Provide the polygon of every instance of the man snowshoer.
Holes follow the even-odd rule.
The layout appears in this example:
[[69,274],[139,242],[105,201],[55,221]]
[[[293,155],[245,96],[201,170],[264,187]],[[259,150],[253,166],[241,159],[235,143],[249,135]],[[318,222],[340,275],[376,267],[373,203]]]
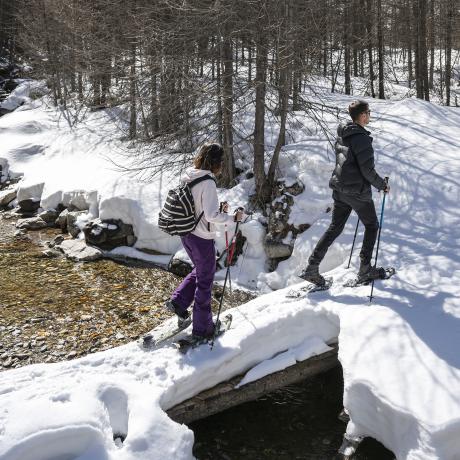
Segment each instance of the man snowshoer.
[[319,272],[319,266],[330,246],[341,233],[352,210],[354,210],[365,227],[364,238],[360,254],[361,261],[358,276],[359,282],[380,278],[381,269],[371,266],[371,260],[379,226],[372,195],[371,185],[380,191],[389,192],[389,185],[375,170],[371,133],[364,128],[370,122],[370,114],[369,105],[364,101],[358,100],[351,103],[348,109],[352,121],[338,127],[337,132],[338,136],[335,145],[336,165],[328,186],[334,190],[332,195],[334,202],[331,224],[320,239],[308,260],[308,265],[299,276],[303,279],[320,286],[325,285],[325,279]]

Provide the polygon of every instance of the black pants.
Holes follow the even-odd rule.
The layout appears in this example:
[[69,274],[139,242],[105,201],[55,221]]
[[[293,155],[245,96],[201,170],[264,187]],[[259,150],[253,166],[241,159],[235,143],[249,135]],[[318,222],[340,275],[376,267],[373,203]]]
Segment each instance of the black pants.
[[336,238],[341,234],[352,210],[354,210],[365,227],[364,237],[360,254],[361,262],[366,264],[370,263],[378,231],[379,225],[374,204],[372,198],[364,199],[334,191],[333,193],[334,205],[332,213],[332,222],[327,230],[320,239],[309,259],[309,265],[319,265],[325,256],[327,251]]

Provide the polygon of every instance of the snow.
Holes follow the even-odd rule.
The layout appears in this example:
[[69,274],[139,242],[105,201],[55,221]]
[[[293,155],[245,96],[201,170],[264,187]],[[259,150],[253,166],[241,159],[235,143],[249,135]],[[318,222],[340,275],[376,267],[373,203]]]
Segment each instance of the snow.
[[[260,297],[233,310],[232,328],[218,339],[212,351],[205,345],[183,356],[169,346],[145,352],[134,343],[68,362],[35,365],[0,373],[0,460],[46,460],[65,457],[79,460],[178,459],[192,459],[193,432],[171,421],[164,411],[192,396],[234,376],[247,373],[240,385],[327,350],[327,342],[339,338],[339,359],[344,370],[344,402],[351,419],[346,432],[351,436],[372,436],[391,449],[399,460],[458,460],[460,449],[460,283],[460,213],[457,206],[460,200],[460,111],[413,99],[377,101],[368,98],[372,112],[371,127],[379,173],[390,177],[391,190],[386,200],[379,263],[396,267],[397,274],[388,281],[376,281],[372,305],[368,302],[369,287],[345,288],[341,285],[356,272],[363,230],[360,226],[351,268],[346,269],[357,218],[353,214],[319,269],[335,279],[331,290],[296,299],[286,297],[287,291],[304,286],[296,275],[306,264],[312,249],[330,222],[331,193],[327,185],[333,165],[329,143],[323,134],[316,133],[313,123],[299,111],[296,118],[314,134],[292,128],[292,142],[284,148],[280,160],[281,175],[290,183],[299,177],[306,190],[296,198],[291,223],[312,225],[295,239],[293,256],[280,264],[274,273],[265,272],[263,219],[256,214],[240,227],[248,242],[236,265],[231,267],[232,283],[258,290]],[[163,264],[181,247],[178,241],[159,232],[155,219],[168,188],[177,182],[180,175],[163,175],[147,183],[114,168],[113,163],[125,160],[112,115],[102,112],[90,114],[81,126],[68,127],[60,113],[40,100],[30,100],[0,120],[0,141],[11,171],[25,173],[19,188],[19,196],[41,200],[42,207],[54,206],[64,197],[73,197],[95,217],[120,219],[133,226],[137,239],[136,248],[118,248],[115,253],[161,261],[155,256],[147,256],[139,249],[152,249],[164,253]],[[231,209],[246,201],[254,186],[254,179],[244,179],[233,189],[219,191],[221,201],[229,201]],[[351,97],[322,91],[321,97],[332,105],[346,108]],[[225,248],[225,228],[220,229],[216,243],[218,249]],[[250,130],[251,112],[236,121]],[[335,132],[336,118],[326,116],[329,131]],[[373,194],[380,215],[382,195]],[[223,280],[224,269],[215,278]],[[231,238],[233,225],[226,229]]]
[[294,365],[311,357],[333,349],[323,342],[318,336],[310,336],[301,343],[300,345],[290,349],[270,359],[261,362],[249,370],[240,382],[235,388],[238,388],[249,383],[260,379],[275,372],[283,370],[290,366]]

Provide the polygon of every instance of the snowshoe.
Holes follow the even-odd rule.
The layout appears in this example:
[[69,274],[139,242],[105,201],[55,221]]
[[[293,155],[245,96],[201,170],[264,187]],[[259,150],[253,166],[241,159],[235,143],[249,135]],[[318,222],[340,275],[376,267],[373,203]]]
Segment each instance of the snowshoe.
[[231,326],[232,318],[232,314],[227,314],[221,321],[219,320],[215,327],[219,329],[218,330],[215,335],[213,334],[209,336],[201,336],[191,335],[182,339],[181,339],[174,343],[180,353],[185,354],[191,349],[197,348],[199,346],[206,343],[211,344],[215,338],[217,338],[224,334]]
[[286,298],[295,299],[301,298],[305,296],[314,292],[328,290],[332,285],[333,281],[333,277],[324,278],[324,284],[316,284],[310,283],[306,286],[304,286],[298,289],[292,289],[287,292]]
[[369,285],[373,280],[380,279],[384,280],[390,278],[396,273],[395,268],[391,267],[380,267],[375,269],[377,271],[376,276],[359,276],[348,281],[342,286],[347,287],[356,287],[365,285]]
[[148,333],[139,340],[139,345],[142,349],[147,350],[153,349],[158,347],[167,342],[167,341],[186,329],[192,322],[191,316],[181,320],[178,318],[178,325],[174,328],[168,330],[156,337],[152,333]]

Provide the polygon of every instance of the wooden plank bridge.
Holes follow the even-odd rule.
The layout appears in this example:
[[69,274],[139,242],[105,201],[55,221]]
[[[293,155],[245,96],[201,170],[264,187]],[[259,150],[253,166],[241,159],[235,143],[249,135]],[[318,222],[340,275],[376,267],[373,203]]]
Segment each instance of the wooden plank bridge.
[[247,384],[239,388],[234,388],[245,375],[238,375],[226,382],[221,383],[167,410],[168,415],[176,422],[187,424],[220,412],[237,405],[254,400],[264,395],[288,385],[294,384],[324,372],[338,365],[338,342],[327,343],[333,349],[295,364],[285,369],[266,376],[256,381]]

